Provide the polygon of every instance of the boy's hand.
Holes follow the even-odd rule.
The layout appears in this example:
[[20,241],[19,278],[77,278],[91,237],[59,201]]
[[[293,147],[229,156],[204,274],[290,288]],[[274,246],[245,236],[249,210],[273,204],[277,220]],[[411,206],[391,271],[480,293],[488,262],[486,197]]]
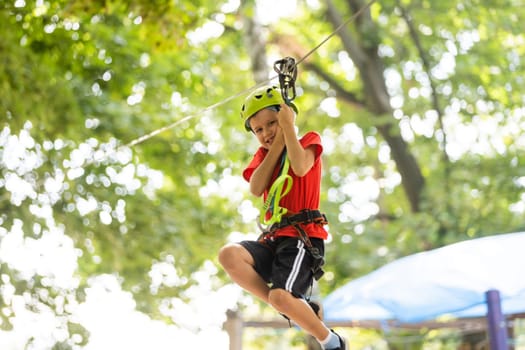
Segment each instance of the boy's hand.
[[277,129],[272,145],[272,147],[276,147],[283,148],[285,144],[285,141],[283,131],[280,125],[277,128]]
[[288,128],[288,127],[292,128],[294,127],[295,115],[291,107],[284,103],[283,103],[279,106],[281,106],[280,110],[277,116],[279,125],[282,128]]

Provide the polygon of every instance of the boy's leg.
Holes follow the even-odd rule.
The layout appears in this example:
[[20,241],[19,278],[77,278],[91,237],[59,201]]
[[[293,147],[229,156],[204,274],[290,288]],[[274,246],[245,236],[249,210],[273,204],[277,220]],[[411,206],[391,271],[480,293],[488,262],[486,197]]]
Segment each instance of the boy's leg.
[[[345,349],[345,344],[337,334],[333,332],[327,327],[303,298],[298,296],[304,296],[308,289],[312,284],[313,276],[312,267],[315,262],[314,257],[309,251],[302,240],[297,238],[284,238],[279,241],[276,251],[275,263],[272,272],[272,278],[273,286],[269,293],[269,303],[277,310],[291,319],[306,332],[316,338],[322,345],[324,349],[337,350],[341,350]],[[324,253],[324,242],[320,239],[311,239],[311,242],[322,256]]]
[[279,288],[270,290],[266,281],[255,269],[255,262],[251,253],[242,244],[228,244],[221,249],[219,253],[219,261],[232,280],[244,289],[265,302],[270,304],[281,313],[286,315],[297,323],[300,327],[320,341],[326,340],[330,334],[330,331],[318,317],[311,307],[302,299],[296,297],[286,290]]
[[[295,238],[283,238],[279,239],[276,251],[275,264],[272,271],[273,288],[269,291],[269,303],[277,310],[291,319],[305,331],[319,340],[323,340],[328,336],[330,331],[319,318],[303,298],[296,297],[305,294],[312,283],[313,277],[311,269],[313,259],[302,240],[294,237]],[[324,243],[318,239],[313,241],[322,254],[324,251]]]
[[225,245],[219,252],[219,261],[232,280],[242,288],[268,304],[268,295],[270,290],[268,285],[255,269],[255,263],[253,258],[246,248],[241,245],[236,243]]
[[346,350],[347,348],[344,339],[327,327],[308,304],[305,300],[295,297],[290,293],[282,289],[272,289],[269,294],[269,301],[273,307],[291,319],[306,332],[317,339],[324,349],[337,350]]
[[319,318],[305,300],[297,298],[287,291],[279,288],[280,289],[272,289],[269,293],[269,303],[278,311],[284,314],[291,319],[306,332],[315,337],[316,339],[321,340],[325,339],[329,334],[330,330]]

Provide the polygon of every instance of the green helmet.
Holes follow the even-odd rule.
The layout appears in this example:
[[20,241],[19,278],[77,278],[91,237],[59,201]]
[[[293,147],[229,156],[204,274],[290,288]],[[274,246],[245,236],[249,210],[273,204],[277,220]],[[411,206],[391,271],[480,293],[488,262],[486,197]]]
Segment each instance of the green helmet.
[[[249,119],[255,114],[259,111],[265,108],[272,106],[279,106],[283,101],[278,87],[269,85],[257,89],[252,92],[245,100],[244,104],[242,106],[240,114],[244,121],[245,127],[247,131],[251,131],[249,124]],[[294,110],[297,114],[297,109],[294,104],[289,104]]]

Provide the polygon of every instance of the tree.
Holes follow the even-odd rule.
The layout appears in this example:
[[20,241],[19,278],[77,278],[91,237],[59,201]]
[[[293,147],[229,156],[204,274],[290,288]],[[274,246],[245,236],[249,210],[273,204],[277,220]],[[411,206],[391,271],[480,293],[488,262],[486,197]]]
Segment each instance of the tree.
[[[187,4],[179,8],[168,2],[127,2],[93,3],[56,1],[51,3],[18,5],[5,2],[1,12],[3,26],[1,89],[3,95],[0,113],[5,116],[2,134],[2,189],[2,241],[5,245],[18,231],[28,240],[43,242],[47,236],[57,233],[72,241],[80,254],[75,275],[79,280],[79,286],[64,289],[37,272],[27,277],[5,256],[0,259],[2,272],[15,296],[27,293],[34,308],[49,308],[61,316],[67,316],[70,308],[55,309],[56,297],[65,298],[72,303],[81,302],[90,277],[106,273],[117,275],[126,289],[135,293],[138,308],[158,318],[169,318],[158,307],[163,300],[172,298],[192,285],[191,274],[212,258],[222,242],[215,237],[229,232],[238,203],[232,195],[227,203],[214,187],[229,179],[231,165],[236,157],[218,159],[213,156],[219,140],[212,130],[220,125],[205,120],[188,128],[188,123],[156,137],[144,147],[131,149],[126,143],[189,113],[196,113],[207,101],[225,93],[207,90],[216,78],[210,71],[221,68],[216,64],[216,57],[227,53],[227,49],[210,56],[206,51],[190,50],[186,35],[204,22],[203,14],[215,13],[208,2]],[[177,259],[175,269],[183,282],[173,286],[163,281],[156,285],[147,277],[154,264],[167,262],[174,266],[173,256]],[[8,327],[13,313],[2,313],[2,327]],[[1,301],[4,308],[12,309],[12,297]],[[193,102],[184,97],[189,91],[199,97]],[[30,194],[20,193],[17,183],[21,183]],[[210,194],[198,194],[210,187]],[[62,325],[67,331],[72,321]],[[178,49],[188,50],[181,56]]]
[[[522,14],[509,14],[496,17],[488,15],[492,9],[483,2],[429,4],[425,1],[408,4],[400,2],[375,3],[363,1],[325,1],[323,6],[275,31],[272,37],[283,53],[302,58],[319,42],[309,38],[320,37],[314,33],[336,34],[337,40],[333,38],[301,62],[304,99],[313,99],[312,105],[319,105],[333,97],[337,98],[339,113],[334,119],[310,114],[307,123],[330,131],[341,138],[347,128],[356,128],[366,144],[351,153],[354,160],[344,154],[327,157],[338,165],[345,159],[351,174],[359,178],[372,171],[372,178],[380,182],[397,181],[386,179],[393,169],[399,176],[407,206],[401,201],[398,185],[380,188],[373,201],[378,205],[374,215],[370,215],[364,220],[357,220],[357,225],[372,235],[378,229],[388,232],[384,246],[393,248],[403,242],[410,243],[407,251],[392,254],[390,258],[416,250],[431,248],[455,241],[466,234],[471,237],[516,229],[522,213],[514,214],[507,204],[520,200],[511,189],[507,203],[487,211],[481,223],[478,214],[458,205],[472,202],[471,188],[479,189],[474,195],[484,197],[480,202],[491,203],[492,185],[467,184],[472,177],[464,176],[467,166],[483,167],[497,158],[506,163],[517,156],[511,136],[502,159],[486,150],[483,163],[467,146],[457,155],[458,137],[455,129],[459,123],[472,130],[480,128],[480,120],[515,114],[520,102],[514,98],[495,103],[486,90],[499,91],[499,86],[507,84],[509,91],[520,90],[524,84],[515,80],[514,75],[501,77],[505,83],[490,79],[490,87],[476,78],[484,71],[516,71],[517,67],[512,60],[523,48],[515,48],[507,58],[500,57],[501,47],[506,42],[514,42],[519,32],[515,24]],[[338,182],[327,181],[328,188],[337,187],[347,180],[336,167]],[[495,42],[486,36],[487,28],[499,28],[495,35],[502,40]],[[298,23],[311,22],[316,15],[331,24],[318,22],[306,28]],[[416,232],[421,241],[415,249],[413,240],[403,238]],[[338,145],[345,153],[359,141]],[[336,202],[342,206],[351,201],[344,194]],[[320,97],[311,96],[310,91],[319,92],[318,86],[325,84]],[[512,165],[506,178],[519,176]],[[505,212],[510,216],[502,220],[492,220]],[[353,19],[347,25],[340,27],[347,18]],[[337,231],[348,232],[336,223]],[[477,218],[466,223],[465,216]],[[445,10],[454,7],[454,16]],[[379,152],[379,159],[370,153]]]
[[[437,247],[460,239],[520,229],[523,212],[514,206],[520,202],[521,186],[507,182],[506,190],[495,192],[500,176],[491,177],[487,168],[500,161],[507,180],[520,178],[517,163],[521,157],[516,152],[518,134],[504,136],[507,141],[482,135],[484,120],[512,120],[522,103],[512,97],[495,102],[493,98],[504,84],[509,92],[523,89],[523,82],[515,80],[514,73],[517,69],[514,59],[523,49],[522,45],[514,46],[519,32],[516,26],[523,13],[516,14],[510,3],[500,2],[498,7],[512,9],[510,13],[496,17],[489,15],[493,9],[484,2],[441,3],[396,1],[378,4],[364,1],[328,1],[311,15],[305,17],[273,35],[283,54],[303,58],[307,56],[316,32],[335,33],[339,40],[321,47],[303,62],[302,68],[315,76],[302,80],[325,88],[320,104],[336,96],[341,113],[337,115],[343,125],[340,132],[335,125],[331,134],[343,140],[345,129],[354,131],[346,145],[359,149],[345,152],[358,159],[354,162],[347,157],[330,155],[335,161],[328,187],[334,192],[333,201],[340,207],[328,205],[334,212],[358,211],[358,189],[344,193],[345,182],[362,178],[373,179],[379,183],[370,189],[376,191],[370,200],[375,206],[364,219],[344,218],[345,225],[333,224],[335,240],[342,243],[342,249],[333,246],[329,254],[336,256],[337,276],[346,276],[353,271],[376,267],[387,261],[410,252]],[[461,137],[457,132],[458,125],[480,136],[478,151],[467,146],[457,153]],[[392,172],[392,161],[411,212],[402,204],[398,186],[388,187],[388,174]],[[514,72],[502,80],[477,78],[489,72]],[[320,24],[303,27],[299,23],[312,22],[315,16],[325,19],[331,24],[330,28]],[[344,176],[339,165],[345,160],[357,169]],[[467,173],[484,174],[484,185]],[[379,149],[377,161],[368,153],[367,148]],[[498,28],[495,34],[487,37],[488,28]],[[367,259],[361,253],[365,251],[376,257]],[[349,25],[343,25],[349,16],[354,16]],[[495,152],[489,144],[500,144]],[[505,57],[500,53],[508,50],[512,53]],[[349,262],[349,246],[353,255]]]
[[[0,246],[19,233],[28,242],[41,242],[54,233],[77,249],[75,276],[79,286],[50,285],[49,275],[34,273],[27,277],[0,255],[2,281],[17,297],[28,292],[34,305],[67,315],[55,300],[80,301],[90,278],[107,272],[117,276],[125,289],[133,292],[139,309],[164,320],[171,317],[158,309],[191,286],[193,273],[207,261],[215,261],[216,251],[232,232],[255,232],[251,214],[258,205],[248,194],[239,175],[250,154],[247,148],[256,146],[242,128],[238,112],[245,89],[269,78],[274,60],[290,55],[299,60],[348,19],[352,19],[299,65],[298,96],[300,130],[317,129],[325,143],[322,209],[328,214],[334,244],[329,244],[326,280],[320,284],[322,294],[397,257],[467,238],[522,229],[524,206],[523,193],[523,67],[519,59],[525,50],[520,25],[525,13],[511,1],[397,1],[377,2],[330,0],[319,3],[299,1],[293,14],[272,13],[278,21],[265,23],[256,18],[257,9],[249,2],[237,7],[228,2],[194,1],[122,1],[90,2],[61,0],[41,3],[4,2],[1,6],[0,78],[1,152]],[[178,284],[153,283],[149,276],[153,265],[167,263],[181,278]],[[12,300],[1,299],[2,308],[12,309]],[[2,312],[3,327],[8,327],[10,315]]]

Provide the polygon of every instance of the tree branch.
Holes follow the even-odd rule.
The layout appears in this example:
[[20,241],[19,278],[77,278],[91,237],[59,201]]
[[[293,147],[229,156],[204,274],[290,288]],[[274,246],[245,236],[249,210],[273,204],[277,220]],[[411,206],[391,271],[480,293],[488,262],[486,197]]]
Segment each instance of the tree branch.
[[[345,44],[345,48],[359,71],[363,84],[366,108],[379,119],[386,114],[391,115],[392,111],[390,104],[390,98],[384,78],[384,63],[378,55],[378,44],[380,40],[376,35],[377,29],[368,10],[356,19],[357,34],[361,36],[361,43],[353,39]],[[392,157],[402,178],[402,184],[413,212],[419,212],[421,195],[424,185],[424,179],[416,159],[410,151],[408,145],[398,133],[394,119],[386,123],[379,123],[376,127],[390,148]],[[337,13],[330,0],[326,0],[327,6],[327,16],[335,28],[341,23]],[[355,13],[365,4],[359,0],[347,0],[349,10]],[[340,32],[341,41],[345,40]],[[347,38],[352,38],[349,34]]]
[[[444,193],[448,194],[450,185],[450,160],[446,149],[447,147],[447,134],[444,127],[443,116],[443,112],[440,107],[438,95],[431,73],[431,66],[427,55],[424,49],[417,31],[414,25],[412,18],[406,9],[399,0],[396,0],[398,6],[401,11],[401,15],[409,29],[410,36],[419,54],[424,70],[428,77],[431,90],[432,102],[432,107],[436,112],[438,116],[439,127],[442,132],[442,152],[444,164]],[[446,195],[446,205],[447,211],[451,211],[450,196]],[[439,234],[442,239],[446,230],[440,230]]]
[[425,71],[428,77],[432,94],[432,108],[437,112],[439,124],[443,134],[443,140],[442,144],[443,150],[443,157],[446,163],[449,163],[449,158],[447,152],[446,153],[447,137],[444,127],[443,118],[443,112],[440,106],[437,91],[433,79],[432,79],[430,63],[425,50],[424,50],[417,32],[414,25],[412,18],[404,6],[397,0],[397,5],[401,11],[401,15],[408,27],[411,38],[418,52]]
[[318,65],[311,62],[305,63],[305,68],[315,73],[319,76],[329,84],[331,88],[335,90],[338,98],[340,98],[349,104],[353,104],[361,108],[366,108],[364,101],[360,99],[353,93],[346,90],[334,77],[330,75]]

